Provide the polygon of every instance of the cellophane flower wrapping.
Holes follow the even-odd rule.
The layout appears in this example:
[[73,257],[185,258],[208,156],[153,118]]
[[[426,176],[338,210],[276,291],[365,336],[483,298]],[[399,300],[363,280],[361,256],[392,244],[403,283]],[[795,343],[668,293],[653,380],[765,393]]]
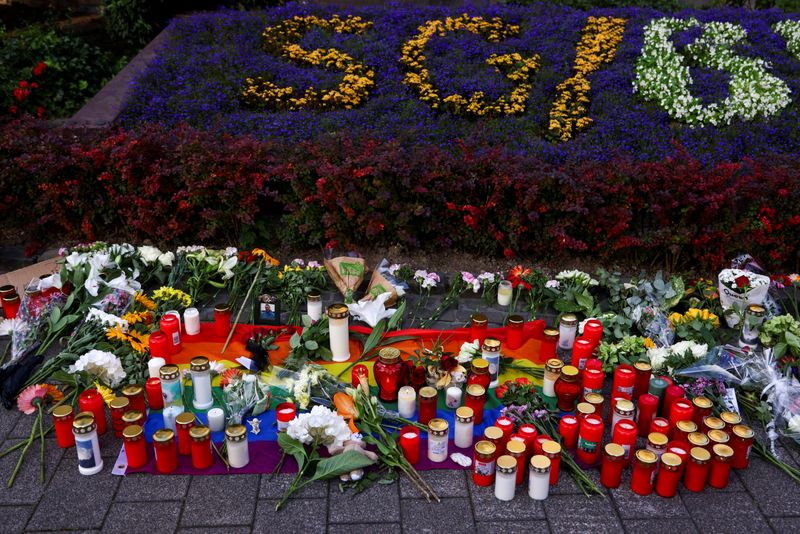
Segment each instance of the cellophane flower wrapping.
[[[752,304],[763,305],[768,293],[770,285],[770,277],[739,269],[723,269],[718,276],[718,284],[720,303],[724,311],[724,316],[729,327],[734,328],[739,324],[741,317],[748,305]],[[744,291],[739,286],[737,280],[744,280],[746,277],[748,290]]]
[[228,424],[241,424],[242,420],[249,415],[258,416],[269,408],[271,399],[270,386],[254,374],[245,374],[241,376],[234,376],[224,388],[224,394]]

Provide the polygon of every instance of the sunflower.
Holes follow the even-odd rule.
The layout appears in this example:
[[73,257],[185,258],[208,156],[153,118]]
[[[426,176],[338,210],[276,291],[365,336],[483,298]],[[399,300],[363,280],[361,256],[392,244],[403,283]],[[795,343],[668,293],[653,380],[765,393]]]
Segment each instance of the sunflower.
[[155,302],[144,294],[140,292],[137,292],[134,298],[136,303],[147,309],[145,310],[154,311],[157,307]]
[[273,266],[277,266],[280,262],[269,254],[263,249],[259,248],[254,248],[250,253],[255,257],[262,259],[265,263],[269,263]]

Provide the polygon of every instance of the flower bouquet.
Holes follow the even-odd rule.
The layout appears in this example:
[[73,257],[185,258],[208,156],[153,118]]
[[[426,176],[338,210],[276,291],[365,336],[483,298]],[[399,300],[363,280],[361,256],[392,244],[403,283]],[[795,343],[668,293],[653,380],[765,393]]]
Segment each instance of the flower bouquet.
[[[424,369],[426,384],[441,391],[452,385],[459,386],[467,380],[467,370],[452,353],[446,352],[440,340],[436,340],[430,348],[426,347],[423,342],[421,349],[417,349],[410,360],[415,369]],[[412,370],[412,380],[414,374]]]
[[344,297],[346,303],[350,303],[354,301],[353,296],[354,292],[361,284],[366,273],[366,268],[364,258],[356,257],[343,256],[324,260],[324,265],[331,279]]
[[762,305],[767,297],[770,285],[770,277],[739,269],[723,269],[718,276],[718,283],[720,300],[726,322],[730,328],[735,328],[739,324],[748,305],[753,304]]

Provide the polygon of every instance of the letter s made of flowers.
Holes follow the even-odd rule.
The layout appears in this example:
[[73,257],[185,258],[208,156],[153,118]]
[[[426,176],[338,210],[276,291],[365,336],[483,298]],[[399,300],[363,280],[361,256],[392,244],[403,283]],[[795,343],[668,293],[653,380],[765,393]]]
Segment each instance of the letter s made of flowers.
[[460,17],[429,21],[419,27],[419,33],[403,45],[400,62],[406,69],[404,83],[416,90],[422,101],[426,102],[434,109],[446,108],[457,114],[476,116],[490,116],[519,114],[525,112],[527,99],[531,88],[529,81],[530,77],[540,66],[540,59],[538,55],[523,57],[520,53],[493,54],[484,61],[489,65],[494,66],[498,72],[505,72],[506,78],[517,84],[510,95],[501,95],[492,102],[487,101],[482,91],[477,91],[466,97],[458,93],[442,97],[439,90],[433,85],[430,73],[425,65],[425,49],[429,40],[436,35],[443,37],[448,33],[463,30],[480,36],[491,42],[497,42],[519,33],[519,26],[504,24],[498,17],[487,20],[481,17],[472,17],[464,14]]
[[296,16],[265,29],[262,35],[265,52],[280,55],[302,64],[319,65],[345,72],[342,82],[332,89],[319,91],[310,86],[301,94],[292,87],[282,87],[262,77],[249,78],[245,80],[242,96],[243,102],[256,107],[295,110],[306,108],[326,109],[339,108],[351,109],[359,105],[368,97],[370,89],[374,86],[375,70],[355,60],[347,54],[334,48],[308,51],[296,44],[311,27],[317,27],[323,30],[339,33],[359,34],[372,26],[372,22],[364,21],[359,16],[349,16],[343,19],[334,14],[329,20],[311,16]]
[[[770,64],[762,59],[738,56],[732,48],[747,37],[747,31],[739,24],[716,22],[701,24],[695,19],[660,18],[652,21],[645,27],[642,53],[636,63],[633,87],[645,100],[655,102],[675,120],[684,122],[692,126],[727,125],[735,118],[748,121],[759,115],[767,117],[775,114],[788,105],[790,89],[784,81],[768,72]],[[692,83],[690,65],[721,70],[730,73],[729,94],[724,100],[704,105],[699,98],[693,96],[689,88]],[[686,46],[684,53],[679,53],[671,40],[673,33],[689,29],[694,27],[701,27],[703,32],[694,42]]]

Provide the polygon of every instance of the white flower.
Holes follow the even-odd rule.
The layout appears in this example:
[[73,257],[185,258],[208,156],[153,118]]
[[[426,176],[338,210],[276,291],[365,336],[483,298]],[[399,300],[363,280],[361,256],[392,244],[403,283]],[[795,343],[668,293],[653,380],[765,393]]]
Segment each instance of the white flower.
[[463,364],[471,362],[475,358],[480,356],[482,352],[479,340],[476,339],[472,342],[467,342],[463,343],[461,347],[458,355],[456,358],[459,363]]
[[681,341],[669,347],[669,351],[674,355],[684,355],[690,351],[695,360],[705,357],[708,352],[708,348],[707,344],[702,344],[691,341]]
[[397,271],[401,268],[401,264],[393,264],[388,267],[388,273],[393,276],[394,276]]
[[68,368],[68,372],[72,374],[82,371],[87,373],[93,377],[98,379],[109,387],[113,388],[117,387],[126,376],[120,360],[116,355],[110,352],[98,350],[91,350],[83,355],[72,365]]
[[562,282],[568,285],[580,286],[587,287],[596,286],[600,283],[589,275],[589,274],[579,270],[566,270],[558,273],[555,277],[557,281]]
[[291,263],[301,267],[305,266],[305,262],[303,259],[299,258],[294,258]]
[[152,246],[141,246],[137,249],[144,262],[148,265],[158,260],[159,256],[163,253],[157,248]]
[[477,276],[477,277],[482,283],[483,284],[489,284],[494,283],[496,279],[496,274],[494,273],[488,272],[484,272]]
[[793,434],[800,437],[800,414],[797,414],[788,419],[787,424],[787,428],[790,434]]
[[90,308],[87,313],[86,317],[86,321],[95,322],[108,327],[113,327],[119,325],[123,331],[128,331],[129,323],[118,316],[108,313],[96,308]]
[[653,347],[655,348],[648,349],[647,353],[653,372],[658,372],[662,371],[666,360],[668,356],[668,349],[663,347]]
[[3,319],[0,323],[0,336],[9,336],[16,332],[23,333],[27,332],[29,329],[28,323],[19,317],[11,319]]
[[163,253],[158,257],[158,261],[162,266],[167,267],[171,267],[175,259],[175,254],[170,251],[169,252]]
[[352,436],[348,425],[342,417],[326,407],[317,405],[313,407],[309,413],[301,414],[289,423],[287,432],[290,437],[306,444],[324,445],[330,448],[339,447]]
[[313,269],[322,269],[323,267],[318,261],[312,260],[313,261],[309,261],[307,267]]
[[68,270],[72,271],[78,266],[82,265],[88,261],[88,254],[84,253],[79,253],[74,251],[65,257],[66,265]]
[[553,279],[546,281],[545,286],[546,288],[555,289],[559,289],[560,285],[560,281]]
[[235,247],[226,247],[223,252],[224,256],[229,257],[234,256],[238,256],[238,249]]
[[219,361],[215,360],[209,362],[210,368],[211,373],[214,374],[220,375],[224,372],[225,368],[225,366]]

